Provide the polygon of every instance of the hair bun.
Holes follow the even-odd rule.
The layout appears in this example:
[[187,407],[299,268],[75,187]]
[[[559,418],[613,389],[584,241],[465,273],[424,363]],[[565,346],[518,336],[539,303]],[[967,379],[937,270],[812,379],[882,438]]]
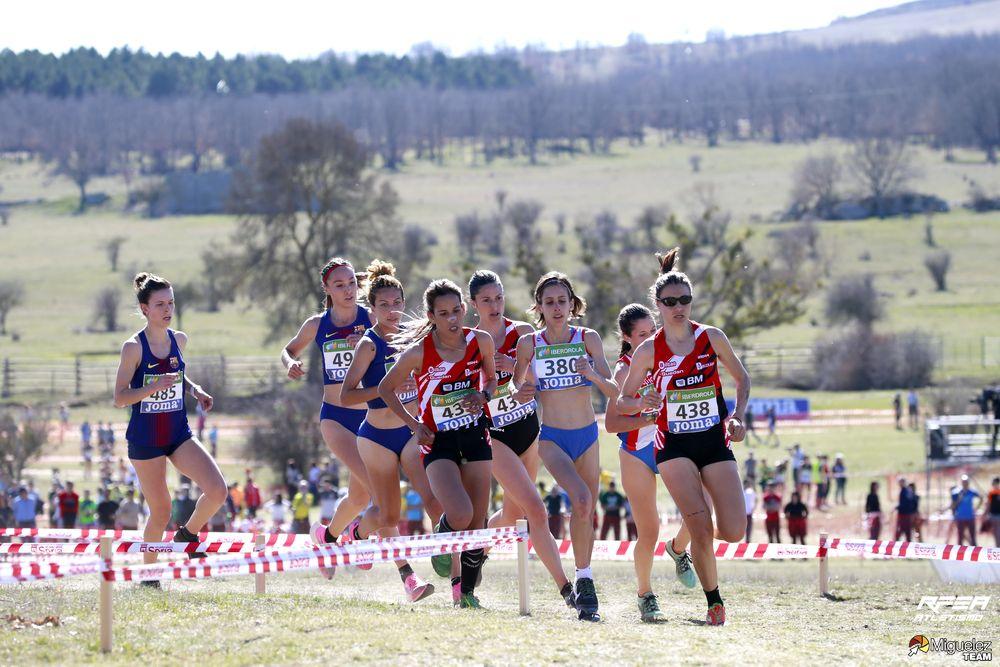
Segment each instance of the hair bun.
[[373,280],[379,276],[395,276],[395,266],[389,262],[375,258],[368,266],[366,270],[368,280]]
[[662,275],[678,268],[678,261],[680,249],[679,247],[675,247],[664,254],[656,253],[655,256],[660,266],[660,272]]
[[145,283],[151,278],[151,274],[148,272],[139,272],[134,278],[133,284],[136,292],[141,291]]

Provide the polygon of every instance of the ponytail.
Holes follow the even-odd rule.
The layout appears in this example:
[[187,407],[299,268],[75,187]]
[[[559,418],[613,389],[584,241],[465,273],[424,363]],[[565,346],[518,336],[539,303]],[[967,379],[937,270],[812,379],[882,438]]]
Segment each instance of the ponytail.
[[646,306],[637,303],[633,303],[624,307],[620,312],[617,319],[618,327],[618,332],[621,342],[619,354],[619,358],[628,354],[631,350],[631,344],[624,338],[632,333],[635,323],[643,319],[648,318],[655,321],[652,313]]
[[665,286],[673,284],[682,284],[687,286],[693,296],[693,287],[689,277],[678,269],[680,248],[675,247],[664,254],[656,253],[655,256],[659,265],[660,274],[650,289],[650,297],[655,302],[659,297],[660,292]]

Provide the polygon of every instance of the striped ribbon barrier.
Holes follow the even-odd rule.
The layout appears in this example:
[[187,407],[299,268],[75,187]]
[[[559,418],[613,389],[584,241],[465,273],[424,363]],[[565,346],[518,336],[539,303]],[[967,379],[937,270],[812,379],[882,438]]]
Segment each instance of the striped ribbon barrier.
[[831,551],[853,553],[863,555],[874,555],[892,558],[1000,563],[1000,548],[947,544],[932,544],[916,542],[846,539],[833,537],[821,540],[820,549],[826,548]]
[[[76,529],[41,528],[0,528],[0,537],[27,538],[67,541],[92,542],[97,543],[102,537],[110,537],[114,540],[134,541],[138,542],[144,540],[142,531],[134,530]],[[209,532],[203,531],[197,535],[202,542],[254,542],[258,536],[262,536],[267,547],[291,547],[311,543],[309,536],[304,534],[278,533],[265,533],[245,532],[241,533]],[[163,540],[169,541],[174,537],[174,531],[165,531]]]
[[[734,543],[716,542],[715,553],[717,558],[727,560],[752,559],[796,559],[817,557],[819,549],[818,545],[798,545],[774,543]],[[637,543],[633,541],[608,541],[596,540],[591,555],[592,560],[609,561],[634,561],[634,551]],[[504,544],[491,548],[490,557],[510,558],[515,555],[514,546]],[[571,540],[562,540],[557,542],[560,554],[565,558],[572,558],[573,552]],[[654,557],[670,559],[666,551],[667,541],[658,541],[654,548]],[[536,555],[533,542],[528,540],[529,553]]]

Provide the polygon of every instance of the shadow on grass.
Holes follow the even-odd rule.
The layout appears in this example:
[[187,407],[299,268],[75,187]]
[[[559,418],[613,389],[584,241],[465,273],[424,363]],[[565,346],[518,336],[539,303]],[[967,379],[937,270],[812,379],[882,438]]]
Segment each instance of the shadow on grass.
[[840,602],[849,601],[857,598],[844,597],[836,594],[830,593],[825,593],[821,596],[825,599],[834,602]]

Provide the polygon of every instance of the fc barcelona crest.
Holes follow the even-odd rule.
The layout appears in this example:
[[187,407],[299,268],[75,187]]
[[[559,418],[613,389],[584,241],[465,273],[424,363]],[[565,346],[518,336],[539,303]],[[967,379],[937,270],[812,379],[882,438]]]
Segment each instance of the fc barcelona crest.
[[172,370],[177,370],[179,367],[179,361],[177,357],[170,357],[169,359],[169,363]]

